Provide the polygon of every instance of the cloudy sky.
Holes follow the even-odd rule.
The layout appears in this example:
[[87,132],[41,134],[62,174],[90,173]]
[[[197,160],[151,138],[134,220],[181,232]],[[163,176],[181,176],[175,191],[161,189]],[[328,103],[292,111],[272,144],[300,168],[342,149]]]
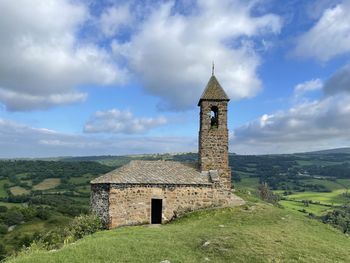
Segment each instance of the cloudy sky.
[[231,99],[229,110],[230,152],[246,154],[288,153],[350,146],[350,15],[350,0],[176,0],[133,0],[0,0],[0,158],[153,153],[196,151],[198,130],[198,100],[211,74],[211,63],[215,60],[215,74]]

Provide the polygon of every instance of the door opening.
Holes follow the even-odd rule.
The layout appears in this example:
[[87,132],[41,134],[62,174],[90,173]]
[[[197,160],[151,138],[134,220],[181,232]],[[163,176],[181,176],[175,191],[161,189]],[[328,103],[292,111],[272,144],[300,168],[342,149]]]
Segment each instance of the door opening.
[[161,224],[162,220],[162,199],[152,199],[151,206],[151,224]]

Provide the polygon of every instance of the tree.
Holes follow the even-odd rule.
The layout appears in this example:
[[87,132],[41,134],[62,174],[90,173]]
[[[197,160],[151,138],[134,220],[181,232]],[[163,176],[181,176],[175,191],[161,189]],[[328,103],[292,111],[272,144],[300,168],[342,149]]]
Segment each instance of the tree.
[[4,218],[3,219],[4,221],[8,226],[20,224],[23,220],[23,216],[21,212],[17,210],[13,209],[11,209],[4,214]]

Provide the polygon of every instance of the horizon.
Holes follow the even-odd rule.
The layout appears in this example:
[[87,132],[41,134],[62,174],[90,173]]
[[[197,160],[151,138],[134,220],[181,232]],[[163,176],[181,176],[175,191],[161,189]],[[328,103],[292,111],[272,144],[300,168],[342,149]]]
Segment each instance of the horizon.
[[221,1],[205,0],[166,0],[129,1],[35,0],[31,2],[5,0],[0,3],[0,114],[0,159],[111,156],[198,152],[199,109],[197,103],[211,75],[213,60],[215,64],[215,75],[230,99],[228,111],[228,126],[230,134],[229,152],[244,155],[290,154],[350,147],[350,61],[350,20],[347,14],[350,10],[350,0],[292,1],[265,0],[260,1],[226,0]]
[[[194,154],[198,154],[198,152],[193,152],[189,151],[191,152],[175,152],[153,153],[143,153],[135,154],[113,155],[83,155],[77,156],[79,155],[73,156],[75,155],[57,156],[49,156],[27,157],[12,157],[4,158],[0,157],[0,160],[37,160],[52,159],[75,158],[103,157],[136,157],[141,156],[164,155],[170,155],[175,156],[173,155]],[[228,155],[251,156],[258,156],[281,155],[291,155],[319,153],[322,154],[323,152],[332,151],[350,150],[350,147],[342,147],[338,148],[335,148],[323,149],[315,151],[298,152],[288,153],[281,153],[259,154],[241,154],[233,152],[228,152]],[[342,154],[341,152],[337,152],[334,154]]]

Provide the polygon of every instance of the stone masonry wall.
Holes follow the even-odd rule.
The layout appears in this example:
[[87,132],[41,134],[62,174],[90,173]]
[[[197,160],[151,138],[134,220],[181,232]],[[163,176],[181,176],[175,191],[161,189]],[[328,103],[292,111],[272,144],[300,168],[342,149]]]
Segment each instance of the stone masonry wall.
[[[227,101],[201,101],[199,141],[199,159],[201,171],[218,170],[220,176],[219,185],[229,190],[231,187],[231,171],[229,167],[228,152],[228,140],[227,117]],[[211,127],[210,114],[212,105],[218,107],[218,127]]]
[[124,225],[147,224],[151,223],[151,199],[162,199],[162,222],[166,222],[177,216],[189,211],[193,211],[203,208],[228,205],[230,199],[227,191],[223,191],[212,186],[183,186],[141,185],[115,185],[111,184],[109,202],[110,207],[109,214],[109,228],[113,228]]
[[97,215],[98,215],[102,222],[105,227],[108,227],[109,221],[109,184],[92,184],[91,187],[91,196],[90,200],[91,204],[91,211]]

